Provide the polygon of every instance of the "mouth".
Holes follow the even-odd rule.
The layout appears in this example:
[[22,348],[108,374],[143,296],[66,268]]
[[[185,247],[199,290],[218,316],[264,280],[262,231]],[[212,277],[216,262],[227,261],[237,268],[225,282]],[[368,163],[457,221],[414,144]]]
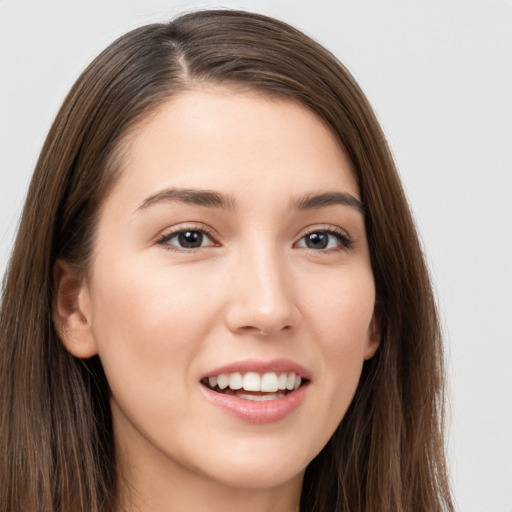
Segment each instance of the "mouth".
[[309,380],[301,376],[294,372],[271,372],[261,373],[250,371],[244,373],[240,372],[226,373],[222,373],[206,377],[201,380],[201,384],[207,388],[217,393],[242,399],[252,401],[272,401],[284,398],[300,388],[308,384]]
[[274,359],[270,361],[252,360],[237,361],[211,370],[200,378],[199,383],[205,397],[210,403],[237,420],[249,424],[259,425],[264,424],[272,424],[293,416],[305,401],[310,387],[311,377],[309,370],[301,365],[287,359]]

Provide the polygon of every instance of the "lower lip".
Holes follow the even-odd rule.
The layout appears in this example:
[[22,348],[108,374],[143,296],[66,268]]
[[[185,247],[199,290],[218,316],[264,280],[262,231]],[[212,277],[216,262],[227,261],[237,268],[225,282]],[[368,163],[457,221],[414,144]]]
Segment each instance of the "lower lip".
[[220,408],[228,414],[247,423],[258,424],[272,423],[284,419],[299,407],[304,399],[307,391],[308,385],[304,385],[288,394],[284,397],[273,400],[263,401],[252,401],[216,392],[201,384],[201,389],[209,401]]

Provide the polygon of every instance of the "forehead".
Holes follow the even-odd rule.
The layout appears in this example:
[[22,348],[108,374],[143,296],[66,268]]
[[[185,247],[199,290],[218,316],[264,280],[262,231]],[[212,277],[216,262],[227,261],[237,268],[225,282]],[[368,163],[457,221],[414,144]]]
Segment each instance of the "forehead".
[[198,187],[215,190],[220,189],[235,196],[257,190],[279,189],[283,192],[299,195],[313,188],[320,190],[341,189],[359,198],[359,192],[349,159],[329,127],[315,114],[298,102],[282,97],[266,97],[262,93],[243,91],[225,87],[212,86],[178,94],[164,103],[133,130],[126,139],[120,168],[121,176],[114,189],[130,189],[139,196],[148,195],[163,187]]

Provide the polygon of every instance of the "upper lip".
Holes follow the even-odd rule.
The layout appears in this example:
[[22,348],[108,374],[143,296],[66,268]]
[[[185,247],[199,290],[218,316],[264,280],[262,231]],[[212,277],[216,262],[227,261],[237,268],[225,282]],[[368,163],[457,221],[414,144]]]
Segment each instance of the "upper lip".
[[210,377],[217,376],[221,374],[228,374],[237,372],[242,373],[255,372],[261,374],[273,372],[278,373],[288,373],[292,372],[299,376],[303,379],[310,380],[310,373],[306,368],[299,364],[290,360],[284,359],[275,359],[266,361],[253,359],[251,360],[246,360],[230,363],[210,370],[202,376],[200,380]]

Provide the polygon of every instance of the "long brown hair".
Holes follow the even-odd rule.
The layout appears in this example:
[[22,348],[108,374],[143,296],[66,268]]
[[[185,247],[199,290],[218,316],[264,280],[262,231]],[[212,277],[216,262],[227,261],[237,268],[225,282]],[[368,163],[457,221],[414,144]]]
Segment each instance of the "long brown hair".
[[4,281],[0,320],[0,511],[17,512],[113,512],[116,502],[116,463],[107,383],[98,357],[82,361],[67,353],[52,324],[53,280],[52,269],[58,257],[86,270],[94,244],[94,229],[100,204],[116,178],[120,153],[128,131],[169,97],[198,83],[229,84],[271,95],[292,98],[315,112],[333,131],[351,159],[366,211],[366,224],[377,296],[377,312],[382,332],[382,343],[375,356],[365,363],[355,398],[335,434],[306,470],[301,503],[303,512],[437,512],[453,510],[447,479],[443,443],[443,360],[440,331],[429,276],[413,222],[388,146],[371,107],[351,75],[327,50],[291,26],[261,15],[227,10],[188,13],[169,23],[144,26],[123,36],[97,57],[76,82],[60,110],[46,140],[31,183],[14,249]]

